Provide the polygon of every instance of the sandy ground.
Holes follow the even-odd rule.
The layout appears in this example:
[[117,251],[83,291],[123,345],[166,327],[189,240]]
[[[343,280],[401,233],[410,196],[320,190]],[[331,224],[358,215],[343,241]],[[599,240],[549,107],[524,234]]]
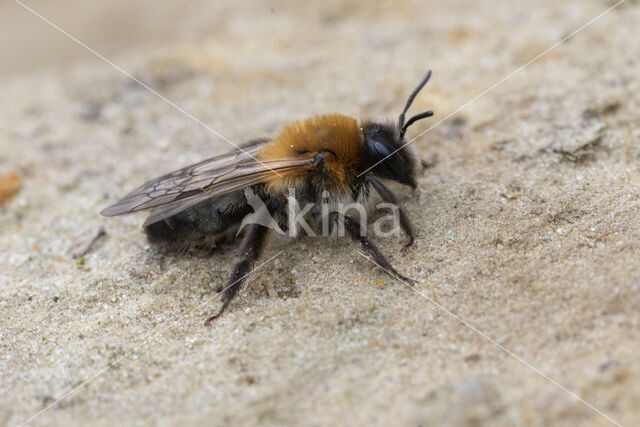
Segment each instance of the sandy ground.
[[[640,3],[629,0],[414,142],[423,159],[436,159],[413,193],[395,186],[419,234],[412,251],[400,253],[401,237],[379,242],[400,271],[420,280],[416,293],[363,260],[350,241],[302,238],[295,241],[273,240],[263,259],[282,253],[256,271],[226,314],[208,329],[201,322],[220,305],[211,288],[227,278],[235,260],[233,248],[209,257],[164,256],[148,246],[140,229],[144,215],[105,219],[97,212],[146,179],[229,149],[229,144],[106,64],[96,61],[26,73],[10,73],[0,81],[0,175],[14,173],[23,181],[21,191],[0,210],[0,424],[19,425],[80,385],[85,384],[31,421],[35,425],[190,424],[403,425],[611,425],[607,416],[626,426],[640,423],[640,167],[640,26]],[[254,2],[211,6],[179,16],[174,23],[184,33],[192,20],[199,23],[188,42],[167,40],[130,49],[109,58],[235,143],[272,134],[289,121],[332,110],[359,117],[394,118],[425,69],[435,70],[427,90],[417,98],[414,111],[433,108],[437,116],[410,129],[414,137],[615,3],[608,0],[559,2],[397,2],[308,5]],[[106,232],[82,259],[73,259],[73,252],[102,225]],[[561,387],[581,396],[591,408]]]

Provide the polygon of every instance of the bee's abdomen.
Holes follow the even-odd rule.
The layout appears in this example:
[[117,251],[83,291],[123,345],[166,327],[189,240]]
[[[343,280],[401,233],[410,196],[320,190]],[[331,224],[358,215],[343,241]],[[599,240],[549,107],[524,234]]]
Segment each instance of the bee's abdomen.
[[243,217],[252,211],[242,196],[231,201],[228,195],[223,197],[206,200],[177,214],[152,224],[145,227],[145,232],[150,243],[159,244],[168,244],[178,249],[182,249],[195,247],[200,248],[213,248],[222,240],[226,239],[229,234],[233,236],[233,232],[241,222]]

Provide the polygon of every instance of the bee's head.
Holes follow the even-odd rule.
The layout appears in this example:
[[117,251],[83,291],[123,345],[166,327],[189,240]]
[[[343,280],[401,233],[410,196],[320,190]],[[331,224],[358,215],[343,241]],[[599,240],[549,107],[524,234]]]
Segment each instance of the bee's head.
[[405,122],[405,114],[411,105],[415,97],[428,81],[431,75],[430,69],[421,82],[410,95],[405,106],[399,117],[397,127],[391,124],[369,123],[363,125],[366,157],[372,173],[382,178],[393,180],[412,187],[416,188],[416,173],[419,163],[415,154],[404,142],[404,136],[407,128],[416,121],[432,116],[433,111],[427,111],[411,117]]

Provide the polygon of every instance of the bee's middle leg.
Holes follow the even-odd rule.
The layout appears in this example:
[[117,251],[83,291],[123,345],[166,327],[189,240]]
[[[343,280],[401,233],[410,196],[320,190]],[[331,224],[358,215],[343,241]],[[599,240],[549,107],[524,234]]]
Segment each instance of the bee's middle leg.
[[361,244],[363,249],[374,258],[375,262],[388,274],[396,277],[410,283],[414,283],[414,280],[399,273],[391,264],[383,253],[370,241],[366,235],[362,235],[360,223],[356,220],[340,213],[335,212],[331,215],[344,224],[346,230],[353,239],[359,241]]

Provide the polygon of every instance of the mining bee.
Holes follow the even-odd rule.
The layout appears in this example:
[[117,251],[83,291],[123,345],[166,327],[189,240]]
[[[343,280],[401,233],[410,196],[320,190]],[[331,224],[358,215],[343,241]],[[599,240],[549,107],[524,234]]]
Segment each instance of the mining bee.
[[[420,83],[410,95],[397,123],[360,121],[341,114],[320,115],[288,124],[275,138],[254,140],[235,150],[151,180],[100,213],[106,217],[152,209],[143,226],[150,242],[185,247],[215,248],[222,241],[236,238],[238,229],[244,218],[253,212],[248,194],[258,197],[278,224],[286,228],[291,189],[295,189],[294,202],[318,203],[336,205],[344,201],[366,202],[374,191],[383,201],[397,206],[396,198],[382,180],[395,181],[415,189],[417,173],[424,165],[410,147],[405,147],[404,139],[407,128],[416,121],[432,116],[432,110],[411,117],[405,123],[405,115],[416,96],[432,76],[429,70]],[[245,277],[264,249],[270,228],[260,223],[251,223],[245,231],[240,250],[241,260],[236,264],[226,287],[218,286],[217,291],[222,293],[222,307],[204,323],[209,323],[222,314],[237,293]],[[367,237],[357,219],[340,212],[329,212],[332,224],[339,224],[388,273],[410,280],[398,273],[383,254]],[[415,241],[412,226],[405,212],[398,207],[397,212],[400,228],[409,238],[406,248]],[[318,211],[313,209],[309,215],[317,223]]]

